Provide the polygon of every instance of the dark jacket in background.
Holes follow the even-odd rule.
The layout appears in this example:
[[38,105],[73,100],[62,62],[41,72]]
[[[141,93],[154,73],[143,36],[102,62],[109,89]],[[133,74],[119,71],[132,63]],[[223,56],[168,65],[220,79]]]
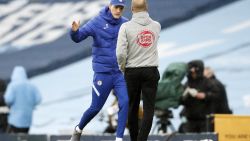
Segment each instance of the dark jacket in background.
[[229,107],[227,96],[226,90],[224,85],[217,79],[215,75],[213,75],[209,80],[215,85],[218,87],[219,91],[218,95],[219,93],[219,95],[218,99],[215,100],[214,105],[214,109],[215,113],[220,114],[232,114],[232,110]]
[[219,89],[208,79],[203,76],[204,66],[203,62],[199,60],[195,60],[188,63],[188,70],[189,70],[193,67],[195,67],[195,69],[198,75],[196,80],[191,77],[191,73],[188,73],[188,80],[185,86],[188,87],[196,89],[199,92],[204,92],[206,96],[205,95],[205,99],[200,100],[195,98],[190,95],[184,96],[182,98],[180,103],[184,105],[184,109],[181,113],[183,117],[184,115],[187,119],[194,120],[204,120],[206,119],[206,115],[214,113],[214,105],[213,107],[214,101],[219,98],[218,97]]
[[[182,111],[181,112],[181,117],[185,119],[187,119],[180,125],[179,129],[179,132],[184,133],[193,132],[191,133],[196,133],[205,132],[209,131],[208,126],[206,120],[207,115],[215,113],[214,103],[218,98],[219,94],[219,90],[217,86],[208,79],[204,77],[203,73],[204,69],[204,65],[202,61],[200,60],[195,60],[188,63],[188,79],[185,85],[187,89],[188,88],[195,89],[199,92],[203,92],[205,94],[205,98],[203,99],[197,99],[197,97],[193,95],[193,96],[189,93],[181,97],[181,103],[184,107]],[[191,68],[193,68],[197,76],[195,79],[192,76]]]

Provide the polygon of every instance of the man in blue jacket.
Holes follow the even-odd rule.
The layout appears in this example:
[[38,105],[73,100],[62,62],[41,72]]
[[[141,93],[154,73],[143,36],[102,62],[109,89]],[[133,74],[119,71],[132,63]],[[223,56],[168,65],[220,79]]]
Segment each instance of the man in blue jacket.
[[85,39],[89,36],[92,36],[94,41],[92,49],[92,65],[94,73],[93,83],[92,88],[92,101],[90,106],[84,113],[79,124],[75,128],[72,136],[70,141],[80,141],[81,134],[83,129],[94,116],[100,111],[107,99],[111,90],[114,89],[115,94],[118,99],[119,107],[118,119],[118,123],[116,135],[116,141],[122,141],[127,118],[128,106],[128,97],[126,83],[124,77],[122,73],[119,69],[116,56],[116,46],[119,29],[122,24],[127,21],[122,15],[125,5],[125,0],[111,0],[109,6],[104,7],[97,16],[89,21],[84,25],[80,27],[80,22],[72,22],[71,39],[77,43]]

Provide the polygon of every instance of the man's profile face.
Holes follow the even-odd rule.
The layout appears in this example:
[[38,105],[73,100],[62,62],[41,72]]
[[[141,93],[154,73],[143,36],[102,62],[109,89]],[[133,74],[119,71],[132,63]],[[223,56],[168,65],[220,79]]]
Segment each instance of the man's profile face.
[[210,78],[214,75],[212,70],[209,68],[205,68],[203,73],[206,78]]
[[115,19],[119,19],[121,17],[124,10],[124,6],[114,5],[109,5],[109,8],[112,14],[112,15]]

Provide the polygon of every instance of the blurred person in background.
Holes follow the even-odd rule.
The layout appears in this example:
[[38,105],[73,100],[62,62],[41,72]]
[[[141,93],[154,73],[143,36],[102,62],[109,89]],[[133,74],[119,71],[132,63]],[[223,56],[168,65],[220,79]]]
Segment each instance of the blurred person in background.
[[202,60],[193,60],[188,63],[188,66],[187,81],[185,85],[185,90],[180,100],[180,103],[184,106],[183,109],[180,114],[182,119],[182,123],[179,128],[179,132],[183,133],[192,132],[198,133],[207,131],[206,119],[208,114],[209,115],[215,113],[214,106],[214,102],[218,99],[219,93],[219,88],[216,86],[208,79],[203,75],[204,69],[204,64]]
[[218,100],[217,98],[214,102],[214,105],[213,105],[215,109],[214,108],[214,113],[221,114],[232,114],[232,110],[229,107],[227,95],[225,87],[221,82],[222,81],[218,80],[214,73],[214,71],[209,67],[205,67],[204,72],[204,76],[210,80],[211,82],[219,88],[219,92],[218,95],[219,93]]
[[6,104],[4,100],[4,95],[6,88],[6,82],[4,80],[0,79],[0,133],[5,133],[7,128],[8,123],[7,121],[7,117],[9,110],[9,109],[6,105]]
[[26,70],[21,66],[16,66],[13,71],[12,74],[10,83],[8,84],[6,92],[4,96],[4,99],[6,103],[10,108],[10,110],[8,118],[8,128],[7,132],[10,133],[28,133],[31,125],[32,123],[33,111],[37,105],[41,102],[41,96],[36,86],[31,83],[28,79],[27,77]]
[[116,46],[118,34],[121,25],[128,20],[122,16],[125,6],[125,0],[111,0],[109,5],[104,7],[97,16],[90,20],[84,25],[80,27],[80,22],[75,21],[72,23],[71,36],[72,40],[77,43],[85,39],[90,36],[93,37],[92,58],[92,65],[94,72],[93,82],[92,89],[92,101],[90,106],[84,113],[78,125],[74,129],[71,141],[80,141],[81,134],[83,129],[97,114],[101,110],[107,99],[112,89],[113,89],[116,96],[118,100],[119,109],[118,118],[118,123],[116,133],[116,141],[122,141],[126,125],[128,109],[128,98],[126,82],[122,73],[119,69],[117,62],[116,55]]
[[104,131],[104,133],[113,133],[111,134],[115,133],[117,126],[117,115],[119,111],[119,107],[117,98],[112,90],[112,93],[115,97],[114,101],[112,103],[107,109],[106,112],[107,110],[108,118],[108,126]]
[[[154,112],[155,103],[155,99],[158,83],[160,76],[158,70],[158,56],[157,43],[159,38],[159,34],[161,29],[161,25],[157,22],[153,20],[149,17],[147,2],[146,0],[132,0],[131,10],[133,14],[132,19],[128,22],[123,24],[120,29],[118,37],[116,54],[117,52],[117,60],[120,68],[125,74],[125,78],[127,83],[129,98],[129,109],[128,124],[130,135],[131,141],[146,141],[151,129]],[[141,96],[142,94],[143,108],[143,117],[141,122],[141,126],[139,127],[139,123],[138,113]]]

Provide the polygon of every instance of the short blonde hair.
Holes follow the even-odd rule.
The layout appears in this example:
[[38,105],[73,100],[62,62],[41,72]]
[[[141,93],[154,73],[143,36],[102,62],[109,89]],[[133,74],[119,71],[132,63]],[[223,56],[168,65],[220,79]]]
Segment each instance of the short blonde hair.
[[131,9],[133,12],[149,11],[148,10],[147,0],[132,0]]

